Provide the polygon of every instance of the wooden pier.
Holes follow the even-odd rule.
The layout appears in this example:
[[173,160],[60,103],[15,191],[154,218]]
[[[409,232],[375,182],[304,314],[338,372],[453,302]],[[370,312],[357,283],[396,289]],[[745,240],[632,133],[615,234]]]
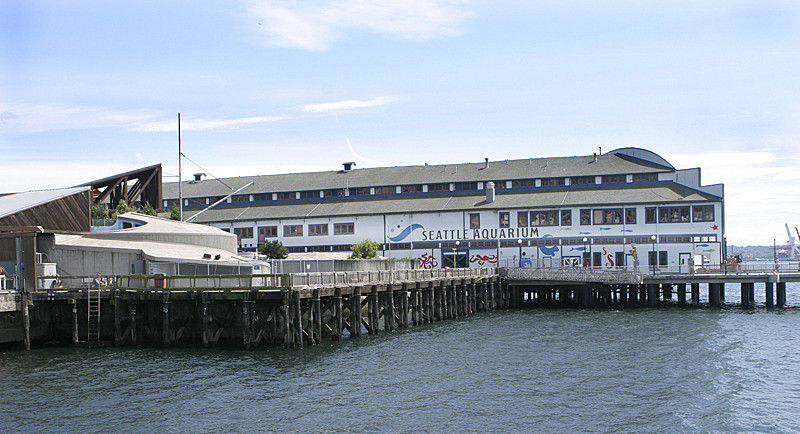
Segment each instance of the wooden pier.
[[[21,341],[26,348],[48,342],[94,345],[182,347],[225,347],[248,348],[268,347],[301,348],[344,338],[390,331],[506,308],[605,308],[731,306],[726,300],[725,284],[738,284],[741,294],[739,307],[754,308],[756,287],[764,288],[766,308],[783,308],[786,304],[786,283],[800,281],[800,273],[694,274],[642,274],[630,272],[573,268],[541,269],[515,268],[466,268],[457,269],[221,276],[108,276],[109,286],[92,286],[89,277],[67,282],[60,288],[41,291],[0,294],[4,297],[5,312],[0,312],[0,343],[16,345]],[[701,289],[708,294],[701,305]]]
[[549,269],[509,268],[501,270],[501,277],[506,281],[511,293],[512,307],[532,306],[543,307],[566,307],[589,308],[612,307],[654,307],[670,305],[687,306],[701,306],[701,285],[707,292],[707,305],[713,307],[727,306],[725,284],[738,284],[741,290],[740,307],[745,308],[754,308],[756,286],[762,286],[765,293],[765,308],[786,307],[786,282],[800,282],[800,272],[781,273],[769,272],[730,273],[724,272],[657,274],[636,273],[623,270],[608,270],[585,268],[553,268]]
[[287,275],[186,277],[126,276],[117,278],[112,286],[63,289],[24,293],[30,315],[21,319],[25,346],[29,349],[31,340],[39,342],[60,342],[89,345],[184,347],[267,347],[302,348],[307,345],[318,345],[325,339],[336,341],[346,337],[357,337],[445,320],[510,306],[496,269],[473,269],[409,270],[337,273],[311,273]]

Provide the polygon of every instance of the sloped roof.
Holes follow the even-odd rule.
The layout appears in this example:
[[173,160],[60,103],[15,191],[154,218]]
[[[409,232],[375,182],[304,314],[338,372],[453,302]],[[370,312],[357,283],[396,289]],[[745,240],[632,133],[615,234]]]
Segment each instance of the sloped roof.
[[91,188],[84,185],[80,187],[76,187],[60,189],[30,191],[0,196],[0,218],[19,213],[26,210],[76,194],[84,192]]
[[[331,171],[223,178],[224,184],[218,180],[208,179],[195,183],[183,182],[183,197],[194,197],[223,196],[251,182],[255,183],[239,193],[246,194],[273,192],[288,192],[329,189],[422,184],[490,181],[573,176],[588,176],[663,172],[670,169],[643,159],[633,159],[611,153],[597,156],[582,156],[490,161],[486,169],[486,162],[439,165],[422,165],[357,169],[345,172],[340,170]],[[178,196],[178,182],[164,183],[163,198],[175,200]]]
[[[196,219],[197,223],[225,222],[298,218],[313,218],[404,213],[471,211],[500,209],[504,210],[588,206],[605,206],[686,202],[697,202],[717,199],[691,189],[674,184],[669,184],[658,187],[634,187],[614,189],[573,189],[557,191],[533,192],[508,194],[498,193],[493,203],[485,203],[485,195],[469,195],[357,200],[348,200],[313,202],[292,204],[213,208]],[[192,215],[193,211],[185,211],[185,215]]]

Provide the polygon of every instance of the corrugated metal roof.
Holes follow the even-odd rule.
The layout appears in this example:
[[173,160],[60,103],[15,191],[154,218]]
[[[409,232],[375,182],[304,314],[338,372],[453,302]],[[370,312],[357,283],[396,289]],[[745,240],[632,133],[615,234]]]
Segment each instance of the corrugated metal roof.
[[[211,209],[194,221],[200,223],[283,219],[296,218],[319,218],[328,217],[406,213],[525,209],[565,207],[580,207],[651,204],[716,200],[712,197],[678,185],[671,184],[666,186],[654,187],[635,187],[615,189],[593,189],[502,194],[497,194],[494,202],[487,204],[484,195],[449,196],[404,198],[393,199],[349,200],[310,203],[218,208]],[[194,213],[185,211],[187,216]]]
[[[667,169],[644,161],[633,161],[614,154],[597,155],[584,156],[495,161],[489,162],[489,167],[485,169],[485,162],[443,165],[408,166],[356,169],[347,172],[341,171],[316,172],[223,178],[223,182],[235,190],[251,182],[255,183],[239,194],[284,192],[346,188],[483,181],[492,181],[573,176],[588,176],[662,172]],[[225,196],[233,191],[217,180],[207,179],[197,183],[183,182],[183,197]],[[178,196],[178,183],[164,183],[163,198],[175,200]]]
[[19,212],[76,194],[84,192],[91,188],[87,186],[48,190],[41,190],[10,194],[5,196],[0,196],[0,218],[15,214]]

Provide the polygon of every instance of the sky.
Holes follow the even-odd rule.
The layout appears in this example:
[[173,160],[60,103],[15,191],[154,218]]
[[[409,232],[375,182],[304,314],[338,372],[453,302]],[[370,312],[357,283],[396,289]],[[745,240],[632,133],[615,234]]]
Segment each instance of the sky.
[[631,146],[652,150],[679,168],[701,167],[703,184],[724,183],[728,245],[770,245],[788,240],[784,224],[800,227],[800,2],[720,0],[688,1],[574,1],[365,0],[71,1],[1,0],[0,5],[0,192],[67,187],[161,162],[168,180],[178,180],[177,117],[181,113],[182,149],[185,155],[184,180],[196,171],[219,177],[341,169],[341,162],[355,161],[358,168],[579,155]]

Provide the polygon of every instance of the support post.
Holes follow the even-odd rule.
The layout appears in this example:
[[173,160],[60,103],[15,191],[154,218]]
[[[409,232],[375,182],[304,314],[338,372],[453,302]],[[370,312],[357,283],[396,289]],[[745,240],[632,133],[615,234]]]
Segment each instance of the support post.
[[72,305],[72,317],[73,321],[72,328],[72,343],[79,343],[79,338],[78,315],[78,302],[76,298],[71,299]]
[[357,286],[353,288],[353,294],[351,298],[350,319],[352,325],[351,336],[358,337],[362,335],[362,320],[361,297],[361,286]]
[[777,298],[777,307],[781,308],[785,307],[786,301],[786,282],[778,282],[776,286]]
[[659,285],[657,284],[647,284],[647,307],[653,307],[657,306],[658,301],[658,297]]
[[771,282],[765,282],[765,297],[766,301],[765,303],[767,308],[771,308],[774,307],[774,298],[773,283]]
[[122,343],[121,316],[120,307],[121,301],[121,297],[118,289],[114,289],[114,322],[115,326],[114,331],[114,340],[115,346],[120,346]]
[[677,284],[677,296],[679,305],[685,305],[686,303],[686,284],[684,283],[679,283],[681,284]]
[[691,283],[691,301],[693,305],[698,306],[700,302],[700,283]]

